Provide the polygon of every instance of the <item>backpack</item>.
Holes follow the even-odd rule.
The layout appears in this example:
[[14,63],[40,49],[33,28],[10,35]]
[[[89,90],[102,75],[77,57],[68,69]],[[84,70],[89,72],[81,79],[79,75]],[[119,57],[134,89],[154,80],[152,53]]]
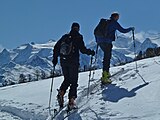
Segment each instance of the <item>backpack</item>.
[[60,55],[63,56],[70,56],[73,52],[73,40],[71,36],[70,35],[66,35],[65,38],[62,39],[60,47]]
[[99,37],[106,38],[107,36],[107,30],[106,29],[110,21],[111,20],[109,20],[102,18],[94,30],[94,33],[95,37]]

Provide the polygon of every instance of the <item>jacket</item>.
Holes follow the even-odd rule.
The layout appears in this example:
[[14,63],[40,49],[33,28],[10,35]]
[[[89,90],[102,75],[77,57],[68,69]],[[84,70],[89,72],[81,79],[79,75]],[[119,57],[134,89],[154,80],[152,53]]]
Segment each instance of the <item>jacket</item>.
[[[58,40],[54,47],[53,53],[53,57],[56,58],[59,56],[60,56],[60,60],[62,64],[62,62],[73,63],[78,63],[79,65],[79,51],[83,54],[85,54],[90,55],[91,53],[91,49],[87,49],[85,46],[83,39],[83,37],[79,32],[75,30],[71,30],[69,34],[66,34],[61,37],[60,40]],[[71,36],[73,40],[73,43],[74,53],[66,57],[65,57],[61,55],[60,54],[60,49],[62,40],[68,35],[72,35]]]
[[128,28],[126,29],[121,26],[117,21],[111,18],[110,21],[110,22],[107,27],[106,29],[108,37],[107,38],[97,37],[96,36],[96,41],[97,43],[101,42],[112,43],[112,41],[115,41],[115,33],[117,29],[119,32],[126,33],[131,31],[132,29],[133,28]]

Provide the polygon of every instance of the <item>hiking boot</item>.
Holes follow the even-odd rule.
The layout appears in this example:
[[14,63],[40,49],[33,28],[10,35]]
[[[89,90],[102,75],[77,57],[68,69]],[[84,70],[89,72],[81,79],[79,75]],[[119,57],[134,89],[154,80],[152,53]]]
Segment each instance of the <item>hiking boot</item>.
[[109,72],[105,71],[103,71],[102,74],[102,78],[104,78],[105,79],[110,77],[111,76]]
[[58,103],[61,109],[63,107],[64,101],[64,94],[65,94],[63,90],[58,90],[57,88],[58,93],[57,98]]
[[68,104],[67,108],[68,106],[68,111],[70,111],[74,109],[77,109],[78,107],[76,105],[75,99],[74,98],[70,98]]
[[101,79],[101,83],[104,84],[111,84],[112,81],[108,78],[111,76],[109,72],[105,71],[103,71]]

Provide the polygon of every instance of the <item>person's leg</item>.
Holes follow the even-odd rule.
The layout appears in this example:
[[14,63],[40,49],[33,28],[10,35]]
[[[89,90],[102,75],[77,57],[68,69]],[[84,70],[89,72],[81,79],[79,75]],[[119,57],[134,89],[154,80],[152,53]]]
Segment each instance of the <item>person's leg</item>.
[[68,66],[65,64],[61,64],[62,68],[62,71],[64,76],[64,80],[61,85],[59,90],[58,91],[57,99],[60,107],[63,107],[64,101],[64,95],[66,91],[70,85],[69,78]]
[[64,79],[60,87],[60,90],[63,91],[64,91],[64,94],[70,85],[70,80],[69,73],[69,69],[68,65],[62,64],[61,63],[62,68],[62,72],[63,72]]
[[111,80],[109,79],[110,73],[109,74],[110,63],[112,48],[112,44],[102,43],[99,44],[99,45],[103,52],[104,52],[103,65],[103,69],[102,76],[101,80],[102,84],[106,84],[111,83]]
[[100,48],[101,48],[104,53],[103,64],[103,71],[109,72],[110,65],[110,61],[112,53],[112,44],[104,43],[99,43]]
[[68,95],[70,100],[72,97],[73,99],[77,98],[77,94],[78,80],[78,71],[79,65],[74,64],[76,65],[71,65],[69,70],[69,74],[70,78],[69,76],[70,80],[70,86],[69,95]]
[[75,109],[77,108],[75,101],[75,100],[77,97],[77,92],[78,82],[77,84],[78,80],[78,70],[79,66],[74,64],[72,64],[69,69],[69,74],[70,78],[69,76],[70,82],[70,88],[68,96],[69,100],[68,105],[68,110]]

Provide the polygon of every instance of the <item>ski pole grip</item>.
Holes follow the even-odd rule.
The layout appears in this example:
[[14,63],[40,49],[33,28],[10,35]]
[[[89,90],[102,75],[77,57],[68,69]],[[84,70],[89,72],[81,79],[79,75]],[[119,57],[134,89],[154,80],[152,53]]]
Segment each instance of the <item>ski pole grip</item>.
[[134,30],[132,30],[133,38],[134,41],[135,39]]

